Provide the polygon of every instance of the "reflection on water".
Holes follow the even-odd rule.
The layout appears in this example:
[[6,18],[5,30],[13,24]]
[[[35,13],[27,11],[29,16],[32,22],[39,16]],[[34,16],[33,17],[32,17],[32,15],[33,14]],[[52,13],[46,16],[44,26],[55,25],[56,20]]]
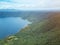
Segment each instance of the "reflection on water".
[[3,38],[9,35],[14,34],[19,31],[19,30],[23,28],[30,23],[29,22],[29,21],[21,19],[20,17],[8,17],[4,18],[0,18],[0,38]]

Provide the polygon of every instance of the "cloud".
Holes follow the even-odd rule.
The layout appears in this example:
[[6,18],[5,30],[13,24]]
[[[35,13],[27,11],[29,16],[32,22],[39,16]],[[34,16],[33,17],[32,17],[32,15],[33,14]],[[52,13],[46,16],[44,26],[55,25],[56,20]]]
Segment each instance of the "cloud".
[[39,8],[43,7],[41,8],[46,8],[44,7],[49,8],[53,8],[60,7],[60,0],[12,0],[12,2],[14,2],[22,4],[30,4],[35,5],[36,8],[38,6]]
[[10,0],[10,2],[4,1],[0,1],[0,9],[14,9],[27,10],[35,10],[48,9],[60,9],[60,0]]
[[0,2],[0,9],[23,9],[21,10],[29,9],[33,9],[37,6],[34,4],[22,4],[9,2]]

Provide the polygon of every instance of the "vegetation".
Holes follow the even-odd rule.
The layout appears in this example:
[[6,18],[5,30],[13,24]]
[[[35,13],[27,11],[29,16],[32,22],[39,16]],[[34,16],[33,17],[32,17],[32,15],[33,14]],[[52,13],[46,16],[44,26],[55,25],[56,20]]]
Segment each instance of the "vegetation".
[[[16,34],[12,36],[10,36],[2,40],[0,40],[0,45],[60,45],[60,14],[55,13],[57,14],[53,13],[55,14],[48,16],[50,17],[41,21],[39,19],[36,23],[34,20],[33,23],[29,25]],[[32,17],[28,17],[31,18],[33,20],[33,18]],[[37,20],[36,16],[35,19]],[[28,19],[28,18],[27,17],[27,19]]]

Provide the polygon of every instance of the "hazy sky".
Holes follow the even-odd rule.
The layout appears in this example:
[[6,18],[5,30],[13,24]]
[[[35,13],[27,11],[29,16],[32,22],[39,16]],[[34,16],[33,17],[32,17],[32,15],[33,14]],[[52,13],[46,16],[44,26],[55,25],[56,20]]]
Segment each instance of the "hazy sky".
[[0,0],[0,9],[12,9],[25,10],[38,10],[51,9],[60,9],[60,0]]

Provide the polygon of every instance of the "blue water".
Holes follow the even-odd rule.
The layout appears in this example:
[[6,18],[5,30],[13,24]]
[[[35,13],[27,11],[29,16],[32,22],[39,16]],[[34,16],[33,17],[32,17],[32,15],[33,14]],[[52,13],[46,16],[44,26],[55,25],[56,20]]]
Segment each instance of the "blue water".
[[0,38],[4,38],[8,36],[16,33],[29,24],[29,21],[21,19],[20,17],[3,17],[5,18],[0,18]]

